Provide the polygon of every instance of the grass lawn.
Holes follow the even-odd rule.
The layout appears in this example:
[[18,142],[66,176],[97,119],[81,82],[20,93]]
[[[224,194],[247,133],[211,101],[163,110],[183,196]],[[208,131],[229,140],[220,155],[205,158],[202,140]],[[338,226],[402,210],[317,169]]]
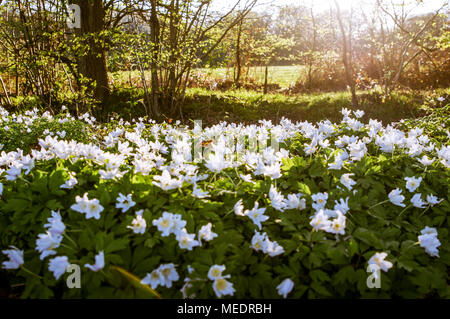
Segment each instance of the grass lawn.
[[[287,88],[300,77],[304,74],[305,66],[270,66],[268,72],[268,83],[277,83],[283,88]],[[110,73],[110,78],[116,86],[130,85],[135,86],[142,86],[139,71],[122,71]],[[193,76],[197,75],[204,79],[210,77],[217,79],[224,79],[226,78],[233,79],[233,68],[199,68],[193,70],[191,74]],[[263,84],[264,82],[264,74],[265,70],[264,67],[250,67],[247,75],[247,68],[242,69],[242,80],[247,80],[251,77],[256,83]],[[145,74],[148,81],[150,80],[150,72],[146,70]]]
[[[349,92],[338,92],[306,94],[289,96],[281,94],[269,94],[265,95],[252,91],[246,91],[240,90],[236,91],[218,92],[201,89],[189,89],[185,107],[184,108],[185,117],[191,119],[201,119],[209,125],[222,121],[232,122],[255,123],[259,120],[264,119],[271,120],[276,123],[284,116],[294,121],[306,121],[315,122],[327,119],[333,122],[340,122],[342,118],[340,111],[343,107],[351,108],[351,96]],[[359,108],[365,112],[363,121],[367,121],[371,118],[381,120],[384,125],[404,119],[422,117],[425,113],[424,104],[435,105],[437,97],[450,95],[450,89],[431,91],[406,92],[394,92],[389,100],[384,100],[381,94],[376,91],[361,91],[357,92],[359,99]]]
[[[351,95],[347,92],[332,92],[289,95],[279,94],[263,94],[255,91],[233,90],[223,92],[197,88],[189,88],[186,93],[185,103],[183,107],[183,122],[189,123],[193,120],[202,120],[204,125],[212,125],[223,121],[248,124],[255,123],[262,119],[271,120],[276,124],[283,116],[294,121],[305,121],[316,122],[327,119],[333,122],[339,122],[343,119],[340,112],[343,107],[351,108]],[[444,103],[436,100],[440,96],[446,97],[450,96],[450,88],[432,91],[411,91],[393,92],[390,98],[385,100],[379,91],[358,91],[359,103],[359,108],[366,113],[362,119],[366,123],[370,118],[381,120],[384,125],[404,119],[421,117],[426,114],[426,107]],[[111,103],[111,112],[116,112],[125,119],[129,120],[145,114],[141,101],[145,100],[143,89],[129,88],[119,90],[113,93],[114,97]]]
[[[302,74],[305,69],[305,66],[270,66],[268,69],[268,83],[275,83],[279,84],[282,88],[286,88],[297,81],[297,80]],[[202,73],[207,76],[210,76],[217,79],[233,78],[233,68],[200,68],[193,71],[193,73],[198,72]],[[246,76],[255,80],[255,82],[260,84],[264,83],[265,67],[250,67],[247,75],[247,68],[242,69],[242,79],[245,80]]]

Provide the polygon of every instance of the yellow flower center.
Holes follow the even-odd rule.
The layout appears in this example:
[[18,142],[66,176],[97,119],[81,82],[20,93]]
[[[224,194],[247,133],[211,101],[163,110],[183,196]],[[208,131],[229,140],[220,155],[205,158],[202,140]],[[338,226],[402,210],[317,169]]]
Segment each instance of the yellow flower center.
[[161,226],[167,228],[168,227],[170,223],[169,220],[165,219],[161,222]]
[[227,284],[226,280],[225,280],[221,278],[220,278],[216,280],[216,286],[217,290],[221,291],[222,290],[226,289],[227,285]]
[[158,279],[159,278],[159,274],[156,272],[152,272],[151,277],[154,279]]
[[219,277],[221,274],[220,270],[216,268],[215,267],[212,271],[212,276],[215,277]]

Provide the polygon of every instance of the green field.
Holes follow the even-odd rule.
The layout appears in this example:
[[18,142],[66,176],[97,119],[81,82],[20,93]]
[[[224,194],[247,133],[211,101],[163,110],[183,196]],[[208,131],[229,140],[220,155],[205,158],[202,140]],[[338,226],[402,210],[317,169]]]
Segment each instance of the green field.
[[[268,69],[268,83],[277,83],[283,88],[287,88],[297,81],[299,77],[304,76],[305,66],[295,65],[297,66],[270,66]],[[195,69],[191,72],[191,76],[197,76],[201,79],[206,79],[210,77],[218,80],[229,79],[233,79],[233,68],[199,68]],[[130,84],[138,86],[142,85],[139,71],[120,71],[111,73],[110,74],[111,79],[115,85]],[[249,68],[243,68],[241,80],[246,82],[252,80],[259,84],[264,84],[265,67],[251,67]],[[150,78],[150,72],[145,70],[145,75],[148,82]]]
[[[268,69],[268,83],[277,83],[283,88],[287,88],[297,81],[299,77],[301,77],[306,67],[299,65],[292,66],[270,66]],[[233,79],[233,68],[198,68],[194,72],[199,72],[217,79],[227,79],[225,78]],[[243,68],[242,73],[242,80],[252,79],[257,83],[261,84],[264,82],[265,68],[264,66],[258,67]]]

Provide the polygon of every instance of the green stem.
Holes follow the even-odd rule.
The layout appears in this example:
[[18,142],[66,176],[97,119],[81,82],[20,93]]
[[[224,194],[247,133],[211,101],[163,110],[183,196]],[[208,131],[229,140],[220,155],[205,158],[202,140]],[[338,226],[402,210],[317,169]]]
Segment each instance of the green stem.
[[61,243],[60,245],[63,247],[67,248],[74,251],[78,251],[76,249],[72,247]]
[[420,217],[427,211],[430,209],[431,205],[430,205],[418,216]]
[[398,216],[399,217],[408,209],[413,206],[411,205],[406,206],[403,210],[402,210]]
[[[83,230],[79,229],[71,229],[73,230],[68,230],[64,231],[67,233],[68,232],[73,232],[74,233],[79,232],[83,232]],[[67,223],[66,226],[68,226]]]
[[228,177],[232,184],[233,184],[234,188],[236,188],[236,185],[230,176],[224,171],[222,172]]
[[32,184],[30,182],[25,179],[21,176],[20,175],[19,179],[27,183],[28,184]]
[[371,207],[368,208],[369,210],[379,205],[389,202],[390,200],[389,199],[384,201],[383,201],[371,206]]
[[40,279],[44,279],[42,277],[36,274],[25,267],[23,266],[21,266],[21,269],[26,272]]
[[76,243],[68,234],[64,233],[63,236],[69,240],[77,249],[78,247],[78,245]]

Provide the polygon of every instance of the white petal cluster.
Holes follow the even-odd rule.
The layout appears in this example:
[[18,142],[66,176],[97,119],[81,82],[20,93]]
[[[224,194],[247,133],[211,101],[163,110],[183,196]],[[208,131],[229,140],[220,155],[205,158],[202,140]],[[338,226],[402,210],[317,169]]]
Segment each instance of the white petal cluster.
[[80,213],[82,213],[86,215],[86,219],[95,218],[93,219],[99,220],[100,218],[100,214],[104,209],[102,205],[100,205],[100,201],[97,199],[90,199],[89,200],[87,192],[82,196],[84,197],[76,196],[75,201],[77,202],[71,206],[71,209]]
[[439,257],[439,253],[438,248],[441,244],[438,238],[437,237],[438,234],[436,229],[431,227],[426,226],[421,232],[421,235],[417,236],[420,243],[420,246],[424,248],[425,250],[430,256]]
[[3,250],[2,253],[6,255],[9,259],[9,261],[4,261],[2,264],[2,268],[7,269],[17,269],[22,265],[24,264],[23,251],[24,250],[20,250],[14,246],[11,246],[9,250]]
[[230,278],[230,275],[223,275],[222,272],[226,269],[224,265],[214,265],[210,267],[208,273],[208,277],[213,283],[213,289],[217,297],[219,298],[225,295],[233,295],[235,291],[232,283],[225,279]]
[[173,282],[179,280],[179,276],[177,272],[173,263],[168,264],[161,264],[158,268],[154,270],[150,273],[145,276],[141,281],[142,285],[143,284],[151,285],[152,289],[156,289],[160,285],[164,287],[171,288]]
[[58,212],[51,211],[52,216],[47,219],[48,223],[43,226],[46,228],[46,233],[39,234],[36,243],[36,248],[40,253],[40,259],[42,260],[48,256],[57,254],[56,253],[55,249],[59,247],[63,239],[63,234],[66,227],[62,221],[60,213]]
[[284,248],[281,246],[275,241],[271,241],[268,236],[265,232],[261,234],[255,230],[255,233],[251,241],[251,247],[256,251],[262,251],[262,252],[267,254],[272,257],[279,255],[284,253]]

